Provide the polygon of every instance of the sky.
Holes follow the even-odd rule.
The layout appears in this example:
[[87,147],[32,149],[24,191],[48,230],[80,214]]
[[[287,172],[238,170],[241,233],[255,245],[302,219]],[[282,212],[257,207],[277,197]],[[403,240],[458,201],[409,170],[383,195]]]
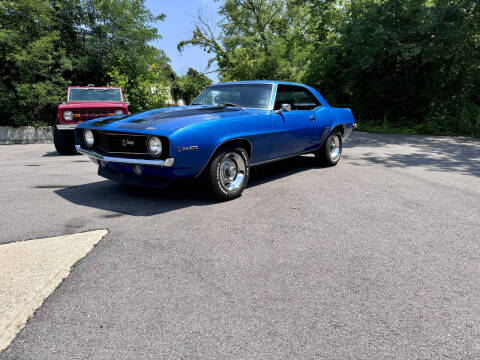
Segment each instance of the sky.
[[[146,0],[145,4],[151,10],[154,15],[158,15],[164,13],[166,16],[165,20],[155,24],[162,39],[154,41],[153,45],[165,51],[167,56],[170,58],[173,70],[179,75],[184,75],[190,66],[201,72],[207,71],[207,62],[210,56],[199,47],[188,46],[180,54],[177,50],[177,44],[182,40],[190,39],[194,28],[194,19],[199,9],[208,16],[212,24],[218,23],[218,17],[217,13],[218,5],[214,0]],[[205,74],[214,81],[219,81],[216,73]],[[210,70],[215,70],[214,66]]]

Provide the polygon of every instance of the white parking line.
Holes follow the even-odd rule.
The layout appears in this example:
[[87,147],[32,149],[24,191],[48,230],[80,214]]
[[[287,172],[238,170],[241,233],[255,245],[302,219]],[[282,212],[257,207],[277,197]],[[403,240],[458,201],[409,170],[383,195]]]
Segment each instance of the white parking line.
[[0,351],[6,348],[16,335],[25,325],[27,320],[42,303],[69,274],[72,266],[79,260],[88,254],[95,245],[107,234],[107,230],[98,230],[88,232],[5,244],[0,246]]

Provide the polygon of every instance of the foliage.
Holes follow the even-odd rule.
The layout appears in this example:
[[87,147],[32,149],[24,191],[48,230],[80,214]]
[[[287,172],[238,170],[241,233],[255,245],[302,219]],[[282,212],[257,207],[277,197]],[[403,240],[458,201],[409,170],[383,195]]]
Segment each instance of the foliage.
[[389,128],[406,128],[425,133],[455,133],[480,136],[480,3],[475,0],[241,0],[223,0],[219,9],[221,36],[216,36],[211,25],[200,15],[191,38],[178,44],[179,50],[188,45],[199,46],[212,55],[211,64],[216,63],[222,80],[270,79],[303,82],[318,88],[333,105],[351,107],[358,120],[377,126],[387,123]]
[[45,112],[54,112],[54,105],[60,101],[65,91],[66,81],[63,76],[65,72],[71,69],[72,65],[61,46],[59,46],[60,33],[53,29],[53,23],[52,10],[49,5],[48,1],[30,0],[22,1],[0,1],[0,61],[2,65],[0,69],[0,115],[2,119],[8,118],[10,123],[21,125],[31,123],[35,124],[47,120],[48,116]]
[[169,85],[161,68],[154,64],[149,67],[149,71],[143,73],[131,79],[128,74],[121,73],[119,69],[115,67],[108,74],[111,79],[109,86],[118,86],[122,87],[127,101],[131,103],[129,111],[134,113],[167,106],[170,94],[170,90]]
[[211,26],[202,14],[198,15],[196,28],[191,39],[183,41],[178,44],[179,51],[188,45],[202,46],[206,52],[215,54],[210,63],[216,62],[219,67],[219,74],[222,80],[274,79],[295,80],[300,81],[304,74],[308,56],[312,46],[302,28],[302,24],[309,19],[309,15],[305,7],[286,0],[225,0],[220,7],[219,13],[223,19],[219,25],[222,35],[217,37],[213,31]]
[[178,77],[176,78],[172,88],[172,93],[175,99],[178,100],[182,99],[187,103],[185,104],[190,104],[204,89],[212,83],[208,77],[192,68],[189,68],[187,72],[184,76]]
[[[110,79],[109,74],[121,74],[127,77],[133,109],[147,109],[152,104],[165,104],[165,84],[171,72],[165,54],[149,43],[160,37],[152,23],[163,19],[164,15],[155,16],[144,6],[144,0],[1,0],[0,5],[0,58],[2,66],[0,70],[0,124],[22,125],[27,124],[53,123],[56,115],[56,106],[66,98],[66,85],[86,85],[90,83],[103,86],[109,81],[115,82],[119,79]],[[150,86],[157,79],[161,79],[161,85]],[[153,66],[155,71],[148,70]]]

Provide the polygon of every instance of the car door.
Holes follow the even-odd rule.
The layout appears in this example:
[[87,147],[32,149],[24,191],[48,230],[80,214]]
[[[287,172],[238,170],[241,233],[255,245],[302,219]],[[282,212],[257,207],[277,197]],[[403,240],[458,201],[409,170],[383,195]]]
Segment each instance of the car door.
[[316,119],[316,109],[320,104],[313,94],[306,88],[299,86],[278,84],[274,108],[274,110],[281,110],[283,104],[289,104],[291,107],[291,111],[283,111],[274,114],[273,126],[274,134],[271,145],[270,158],[273,159],[308,151],[318,145],[318,129],[315,125]]

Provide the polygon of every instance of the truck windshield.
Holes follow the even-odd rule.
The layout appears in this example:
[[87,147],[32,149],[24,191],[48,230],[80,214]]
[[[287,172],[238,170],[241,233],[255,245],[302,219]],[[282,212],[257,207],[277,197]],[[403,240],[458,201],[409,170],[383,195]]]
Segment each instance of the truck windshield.
[[68,101],[96,101],[103,102],[101,101],[110,102],[122,102],[122,95],[120,89],[110,89],[88,88],[77,88],[73,89],[71,88],[69,92],[69,97]]
[[271,84],[228,84],[224,85],[215,85],[209,87],[191,103],[194,105],[211,105],[234,104],[242,107],[262,109],[268,109],[270,103],[273,85]]

